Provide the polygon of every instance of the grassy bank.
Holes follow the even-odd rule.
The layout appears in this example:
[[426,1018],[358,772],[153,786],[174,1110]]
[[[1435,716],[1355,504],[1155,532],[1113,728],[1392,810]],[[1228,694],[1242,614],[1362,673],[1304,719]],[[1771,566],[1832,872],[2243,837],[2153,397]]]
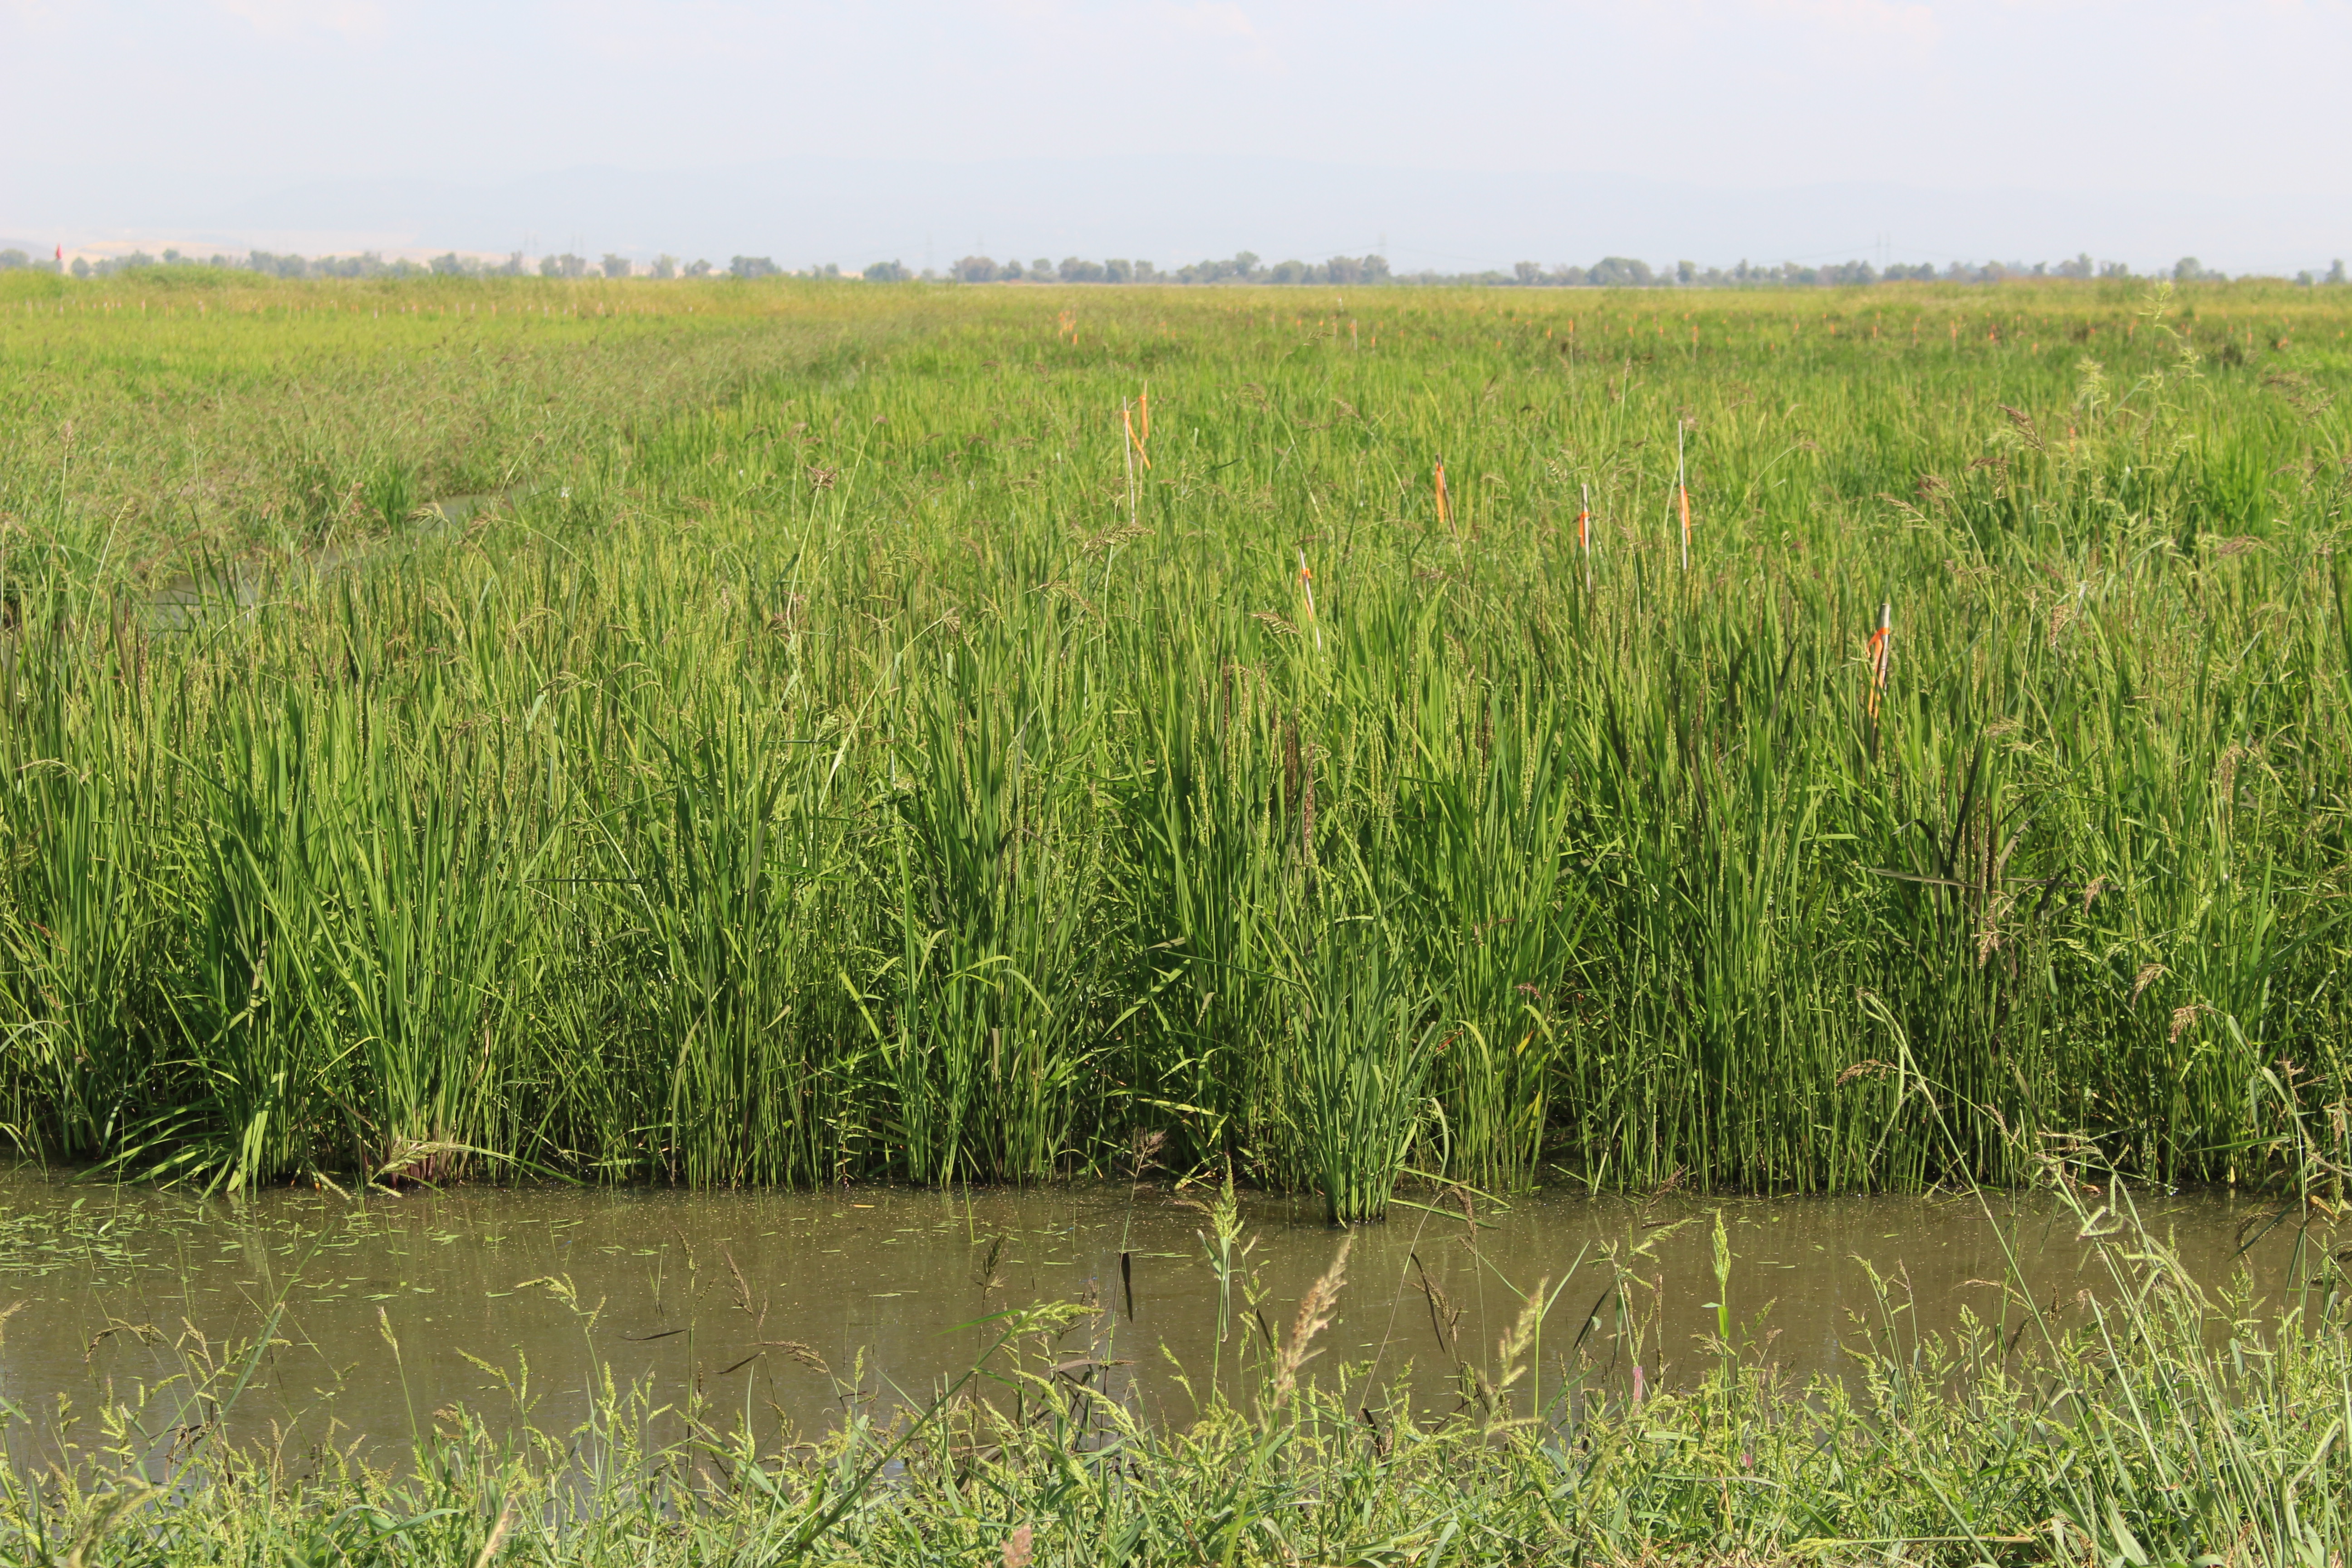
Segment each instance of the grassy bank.
[[[1402,1168],[1486,1184],[1700,1183],[1805,1191],[2015,1177],[2015,1135],[2084,1134],[2150,1179],[2328,1182],[2345,1156],[2345,790],[2352,634],[2344,545],[2346,314],[2326,292],[2225,289],[2166,300],[2101,287],[1708,297],[1546,292],[1202,293],[612,284],[624,300],[708,299],[824,345],[663,423],[616,402],[556,457],[449,479],[556,479],[467,524],[321,575],[290,565],[250,609],[163,634],[77,470],[11,489],[0,984],[0,1120],[29,1149],[225,1183],[532,1170],[701,1183],[1003,1179],[1222,1162],[1373,1215]],[[116,311],[17,317],[4,342],[76,384],[68,333],[109,331],[149,355],[229,327]],[[375,363],[442,293],[387,291],[390,317],[342,309],[320,363]],[[652,328],[529,363],[619,387],[673,352]],[[236,316],[245,383],[280,326]],[[586,316],[521,316],[530,332],[588,331]]]
[[[803,1438],[748,1401],[733,1409],[693,1391],[605,1388],[577,1430],[535,1428],[529,1367],[495,1368],[523,1423],[448,1405],[347,1448],[227,1447],[223,1417],[267,1360],[265,1346],[213,1347],[179,1378],[89,1411],[7,1412],[11,1449],[29,1454],[36,1431],[66,1445],[54,1467],[0,1466],[0,1548],[13,1562],[144,1564],[857,1563],[1004,1564],[1535,1563],[2332,1563],[2352,1544],[2352,1464],[2342,1440],[2352,1405],[2339,1270],[2315,1248],[2312,1286],[2283,1304],[2200,1285],[2136,1217],[2129,1192],[2108,1173],[2087,1202],[2080,1172],[2050,1167],[2086,1247],[2081,1298],[2043,1307],[2016,1289],[1949,1338],[1918,1333],[1901,1282],[1888,1279],[1849,1327],[1846,1371],[1798,1386],[1775,1370],[1770,1321],[1732,1322],[1689,1350],[1658,1342],[1654,1259],[1640,1235],[1560,1280],[1495,1279],[1526,1304],[1494,1346],[1435,1344],[1461,1393],[1453,1410],[1432,1415],[1331,1346],[1349,1296],[1345,1247],[1287,1323],[1266,1325],[1244,1244],[1225,1271],[1235,1306],[1216,1369],[1194,1368],[1195,1413],[1153,1420],[1104,1390],[1118,1331],[1112,1314],[1071,1302],[1003,1313],[997,1345],[970,1375],[904,1405],[860,1368],[832,1369],[805,1345],[775,1347],[839,1394],[839,1424]],[[1717,1219],[1717,1295],[1738,1270]]]

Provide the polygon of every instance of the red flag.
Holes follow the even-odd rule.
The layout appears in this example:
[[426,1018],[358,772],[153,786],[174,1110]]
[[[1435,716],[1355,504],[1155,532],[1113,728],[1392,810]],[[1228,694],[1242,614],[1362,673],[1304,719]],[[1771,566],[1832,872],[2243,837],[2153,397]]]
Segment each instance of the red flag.
[[60,243],[57,247],[56,252],[56,258],[60,264],[62,261],[62,247]]

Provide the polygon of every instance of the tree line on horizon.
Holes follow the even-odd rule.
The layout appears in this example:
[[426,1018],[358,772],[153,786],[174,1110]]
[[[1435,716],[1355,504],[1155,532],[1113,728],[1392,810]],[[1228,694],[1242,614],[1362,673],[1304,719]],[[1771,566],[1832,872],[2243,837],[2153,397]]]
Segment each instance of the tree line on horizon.
[[[1147,259],[1035,258],[1028,262],[967,255],[941,271],[910,269],[898,260],[878,261],[850,274],[835,263],[792,270],[765,257],[734,255],[724,266],[663,254],[647,263],[614,252],[595,260],[566,251],[529,259],[519,250],[500,261],[451,252],[423,261],[384,258],[376,252],[313,258],[253,249],[243,257],[194,257],[168,247],[158,257],[141,251],[97,260],[78,257],[64,264],[16,248],[0,249],[0,269],[65,271],[79,279],[103,278],[144,268],[202,266],[284,279],[522,278],[568,279],[854,278],[871,282],[1253,285],[1667,288],[1717,289],[1862,286],[1888,282],[1996,283],[2021,279],[2126,279],[2168,276],[2177,281],[2228,281],[2231,275],[2184,257],[2168,272],[2139,274],[2123,261],[2095,262],[2088,252],[2056,262],[1895,263],[1879,268],[1864,259],[1808,267],[1795,263],[1703,268],[1689,259],[1658,268],[1641,258],[1610,256],[1589,267],[1520,261],[1508,270],[1397,272],[1382,255],[1336,256],[1318,263],[1292,258],[1269,264],[1249,250],[1164,271]],[[2324,274],[2304,269],[2292,281],[2305,286],[2345,284],[2347,265],[2339,258]]]

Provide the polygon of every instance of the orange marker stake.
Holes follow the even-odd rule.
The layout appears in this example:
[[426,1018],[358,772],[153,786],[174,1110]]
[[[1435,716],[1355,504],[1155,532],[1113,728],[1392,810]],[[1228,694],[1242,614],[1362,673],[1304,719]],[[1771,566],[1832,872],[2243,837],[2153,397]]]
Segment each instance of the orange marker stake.
[[1869,640],[1869,656],[1872,672],[1872,684],[1867,700],[1868,714],[1874,725],[1878,719],[1882,695],[1886,686],[1891,666],[1891,602],[1883,602],[1880,625]]
[[1148,437],[1148,420],[1144,427],[1146,434],[1139,436],[1136,421],[1132,410],[1123,406],[1122,416],[1128,440],[1133,450],[1133,454],[1148,470],[1151,466],[1146,447]]
[[1677,426],[1677,491],[1681,525],[1681,563],[1683,571],[1686,574],[1690,564],[1690,544],[1692,523],[1686,486],[1684,453],[1684,426],[1678,416]]
[[[1130,527],[1139,526],[1139,500],[1136,464],[1139,458],[1147,472],[1152,466],[1148,453],[1149,422],[1148,383],[1139,395],[1138,405],[1122,403],[1121,414],[1126,444],[1123,448],[1130,502]],[[1141,416],[1141,430],[1139,434],[1137,416],[1139,405]]]

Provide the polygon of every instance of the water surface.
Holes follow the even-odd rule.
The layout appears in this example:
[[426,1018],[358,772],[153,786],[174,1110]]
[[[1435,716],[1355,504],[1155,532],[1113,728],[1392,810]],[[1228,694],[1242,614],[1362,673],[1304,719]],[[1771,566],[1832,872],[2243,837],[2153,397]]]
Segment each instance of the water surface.
[[[1048,1300],[1093,1307],[1055,1352],[1083,1366],[1071,1374],[1153,1416],[1182,1416],[1213,1366],[1230,1375],[1267,1330],[1286,1340],[1300,1295],[1331,1265],[1339,1240],[1313,1202],[1244,1196],[1248,1253],[1221,1347],[1219,1273],[1207,1257],[1208,1193],[1154,1186],[958,1192],[846,1188],[813,1194],[470,1188],[366,1199],[279,1190],[236,1201],[71,1181],[22,1170],[0,1177],[0,1391],[18,1414],[11,1453],[83,1436],[100,1403],[147,1399],[151,1430],[162,1431],[207,1368],[249,1378],[226,1418],[231,1436],[294,1446],[406,1439],[452,1405],[566,1432],[587,1417],[592,1386],[606,1373],[662,1405],[704,1399],[719,1420],[810,1433],[838,1419],[845,1400],[919,1401],[972,1363],[1006,1309]],[[1697,1373],[1724,1299],[1756,1355],[1794,1378],[1843,1368],[1845,1346],[1949,1331],[1963,1311],[2015,1321],[2011,1257],[2039,1303],[2074,1321],[2108,1279],[2069,1214],[2047,1200],[1998,1198],[1628,1199],[1543,1194],[1503,1206],[1423,1194],[1354,1237],[1340,1309],[1316,1369],[1408,1378],[1417,1405],[1441,1411],[1461,1399],[1460,1363],[1490,1367],[1528,1291],[1546,1280],[1557,1294],[1539,1351],[1548,1391],[1578,1362],[1621,1379],[1639,1359],[1651,1388]],[[2136,1202],[2199,1279],[2219,1289],[2238,1274],[2273,1306],[2316,1269],[2330,1241],[2252,1197],[2147,1194]],[[1727,1298],[1717,1289],[1713,1235],[1718,1210],[1734,1258]],[[1639,1321],[1621,1317],[1611,1248],[1642,1282],[1624,1292]]]

